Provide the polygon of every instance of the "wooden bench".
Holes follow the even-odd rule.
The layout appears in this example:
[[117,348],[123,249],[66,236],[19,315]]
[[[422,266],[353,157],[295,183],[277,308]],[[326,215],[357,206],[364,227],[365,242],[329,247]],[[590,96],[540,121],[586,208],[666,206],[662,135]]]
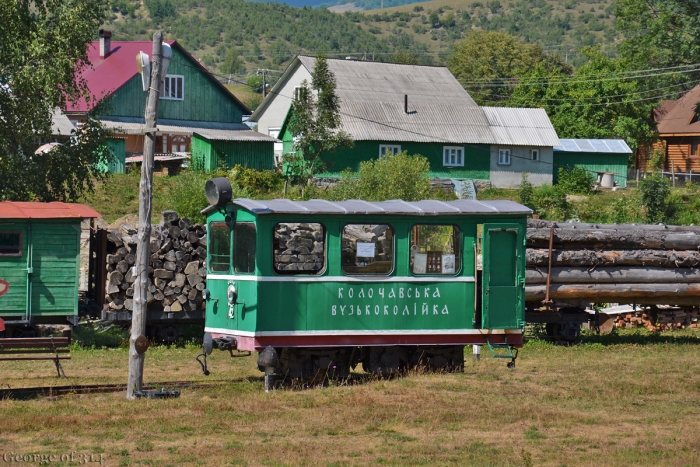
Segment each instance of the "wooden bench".
[[41,360],[52,360],[55,364],[58,377],[66,377],[59,360],[67,360],[71,359],[70,350],[71,336],[60,337],[7,338],[0,338],[0,361]]

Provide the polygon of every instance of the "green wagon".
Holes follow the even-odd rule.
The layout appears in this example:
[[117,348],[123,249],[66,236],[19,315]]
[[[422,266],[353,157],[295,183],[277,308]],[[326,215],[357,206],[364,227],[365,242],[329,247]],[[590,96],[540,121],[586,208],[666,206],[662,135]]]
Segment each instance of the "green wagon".
[[80,240],[82,219],[101,217],[96,211],[85,205],[55,202],[51,203],[27,202],[0,202],[0,317],[9,328],[22,329],[37,325],[50,323],[77,324],[78,312],[78,293],[80,274]]
[[[206,209],[208,237],[205,344],[223,349],[263,352],[258,365],[279,374],[309,377],[331,368],[342,376],[360,362],[366,370],[384,374],[395,372],[420,363],[442,368],[462,368],[464,344],[516,347],[522,346],[524,321],[524,287],[526,219],[531,209],[510,201],[402,201],[370,202],[355,200],[345,202],[235,199],[225,200],[226,179],[210,180],[209,189],[223,196],[212,196],[213,205]],[[483,269],[477,264],[482,257]]]

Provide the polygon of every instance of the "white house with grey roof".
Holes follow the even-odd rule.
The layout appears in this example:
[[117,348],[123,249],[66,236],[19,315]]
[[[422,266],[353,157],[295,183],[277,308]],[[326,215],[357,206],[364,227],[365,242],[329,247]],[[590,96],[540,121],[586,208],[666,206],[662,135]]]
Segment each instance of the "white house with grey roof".
[[[406,151],[410,154],[421,154],[429,159],[432,176],[460,180],[490,180],[495,187],[515,187],[520,183],[522,171],[528,172],[532,184],[552,183],[552,147],[559,145],[559,139],[543,109],[512,109],[479,107],[447,68],[344,60],[328,59],[328,67],[335,76],[342,126],[355,140],[355,147],[341,149],[336,153],[322,156],[330,168],[320,176],[337,177],[346,167],[356,171],[360,162],[381,157],[388,152]],[[249,119],[258,123],[258,131],[279,137],[284,143],[276,152],[291,152],[293,144],[285,124],[295,91],[305,79],[310,82],[315,61],[313,57],[298,56]]]

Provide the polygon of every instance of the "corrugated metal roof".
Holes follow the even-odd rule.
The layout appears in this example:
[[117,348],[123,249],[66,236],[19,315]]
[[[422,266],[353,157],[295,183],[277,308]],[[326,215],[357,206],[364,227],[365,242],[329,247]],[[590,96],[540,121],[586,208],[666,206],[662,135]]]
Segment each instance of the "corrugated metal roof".
[[494,144],[529,146],[556,146],[560,145],[558,136],[551,122],[544,109],[531,108],[482,107],[488,121],[494,140]]
[[[442,104],[478,106],[446,67],[435,67],[384,63],[364,61],[333,59],[327,59],[329,70],[334,74],[336,81],[336,92],[341,101],[349,102],[354,101],[399,103],[403,105],[404,95],[408,95],[409,103],[428,105]],[[297,56],[301,63],[311,72],[315,68],[316,58],[307,56]]]
[[[180,121],[174,120],[160,119],[157,123],[158,132],[191,135],[196,133],[210,140],[247,141],[277,142],[277,139],[252,130],[245,124],[213,122]],[[101,121],[105,127],[119,132],[125,134],[143,134],[146,126],[144,122],[138,119],[127,118],[116,119],[102,120]]]
[[72,131],[75,130],[75,126],[71,122],[65,114],[63,114],[59,108],[53,109],[52,115],[51,134],[54,135],[66,136],[70,136]]
[[409,113],[405,113],[403,103],[361,102],[347,102],[342,104],[341,111],[342,128],[358,140],[397,141],[455,143],[491,144],[495,142],[484,114],[478,107],[447,105],[411,105],[409,100]]
[[52,202],[48,203],[34,202],[18,202],[4,201],[0,203],[0,219],[44,219],[67,218],[97,218],[102,216],[90,207],[86,205],[75,203]]
[[485,215],[512,214],[527,215],[533,213],[530,209],[512,201],[482,201],[470,200],[442,201],[428,200],[413,202],[398,200],[371,202],[360,200],[352,200],[337,202],[315,199],[307,201],[293,201],[285,199],[269,200],[253,200],[245,198],[237,198],[232,203],[259,215],[280,213],[289,214],[341,214],[384,215],[417,215],[424,216],[447,215]]
[[[182,153],[178,154],[177,153],[172,155],[154,155],[154,161],[159,162],[166,162],[173,161],[190,159],[190,156]],[[125,158],[125,163],[143,163],[143,155],[136,155]]]
[[275,138],[249,129],[247,130],[236,131],[226,130],[218,130],[212,129],[210,130],[198,129],[192,133],[194,133],[210,140],[225,141],[245,141],[268,142],[279,142],[279,140]]
[[630,154],[633,152],[624,140],[620,139],[561,139],[561,144],[553,147],[554,152],[574,152],[597,153],[609,153]]

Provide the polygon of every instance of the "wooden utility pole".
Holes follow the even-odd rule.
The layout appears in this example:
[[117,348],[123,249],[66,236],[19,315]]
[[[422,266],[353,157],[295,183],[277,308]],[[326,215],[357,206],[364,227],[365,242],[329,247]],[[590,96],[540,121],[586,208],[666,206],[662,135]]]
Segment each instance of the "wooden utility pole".
[[158,31],[153,36],[152,61],[152,69],[145,114],[145,135],[140,187],[138,241],[135,266],[137,274],[134,284],[134,303],[130,341],[127,398],[132,401],[135,397],[135,393],[142,391],[145,352],[148,347],[148,341],[145,336],[146,320],[146,302],[149,272],[150,241],[151,227],[152,197],[152,182],[158,106],[161,82],[162,32]]

